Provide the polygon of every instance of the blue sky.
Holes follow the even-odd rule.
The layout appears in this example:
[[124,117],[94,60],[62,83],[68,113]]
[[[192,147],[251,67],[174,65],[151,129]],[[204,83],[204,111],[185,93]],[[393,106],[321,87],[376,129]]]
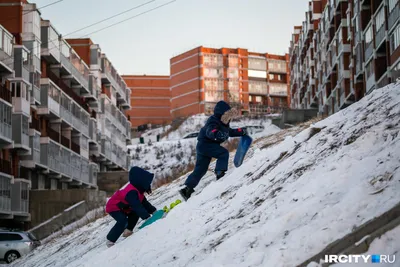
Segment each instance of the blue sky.
[[[156,75],[169,74],[169,59],[176,55],[201,45],[215,47],[247,48],[251,51],[283,54],[287,52],[294,25],[300,25],[305,17],[305,12],[308,7],[307,0],[178,0],[171,4],[90,36],[94,42],[100,44],[101,49],[109,58],[120,74],[139,74]],[[66,0],[42,10],[42,18],[50,20],[57,30],[63,35],[138,5],[148,2],[149,0]],[[157,0],[149,4],[113,19],[67,37],[81,37],[94,31],[171,1],[172,0]],[[54,2],[54,0],[38,0],[33,2],[37,3],[38,7]]]

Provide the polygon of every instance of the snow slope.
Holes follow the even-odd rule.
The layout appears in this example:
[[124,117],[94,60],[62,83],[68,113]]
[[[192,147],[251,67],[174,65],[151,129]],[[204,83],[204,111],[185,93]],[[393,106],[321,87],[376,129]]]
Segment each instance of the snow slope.
[[[319,252],[328,244],[352,231],[353,227],[360,225],[390,209],[400,201],[400,134],[400,84],[380,89],[344,110],[320,122],[294,136],[279,137],[285,139],[275,145],[270,137],[255,143],[257,147],[239,169],[231,167],[227,175],[217,182],[212,174],[204,176],[192,199],[175,207],[166,218],[136,232],[126,240],[119,240],[113,248],[105,249],[105,235],[113,224],[112,220],[107,216],[67,236],[61,237],[42,247],[23,260],[17,262],[12,266],[120,266],[164,266],[168,267],[189,266],[200,267],[235,266],[257,266],[293,267]],[[160,209],[177,198],[177,192],[185,177],[156,190],[148,199]],[[400,243],[400,232],[396,229],[389,236],[396,245]]]

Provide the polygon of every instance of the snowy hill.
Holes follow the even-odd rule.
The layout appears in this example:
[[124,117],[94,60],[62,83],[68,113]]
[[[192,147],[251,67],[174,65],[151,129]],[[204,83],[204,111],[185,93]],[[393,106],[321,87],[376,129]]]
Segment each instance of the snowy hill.
[[[294,267],[319,252],[329,243],[351,232],[353,228],[385,212],[400,201],[400,104],[400,83],[380,89],[344,110],[292,136],[286,131],[259,140],[243,165],[237,169],[231,166],[227,175],[217,182],[211,173],[204,177],[192,198],[174,208],[166,218],[136,232],[126,240],[120,239],[115,246],[109,249],[105,248],[105,237],[114,222],[107,216],[76,231],[70,235],[58,238],[40,248],[23,260],[17,262],[12,266],[103,266],[154,266],[171,267],[188,266],[192,267],[249,266]],[[186,177],[182,178],[158,189],[148,199],[159,208],[176,200],[178,189]],[[400,245],[399,227],[374,242],[372,248],[388,247],[384,254],[395,253],[400,258]]]
[[[154,143],[150,145],[146,144],[139,144],[127,146],[131,152],[132,159],[131,164],[135,166],[140,166],[154,173],[156,182],[152,185],[157,186],[169,182],[192,170],[194,166],[196,158],[196,146],[197,138],[185,139],[180,139],[186,134],[192,132],[199,131],[204,124],[207,117],[203,114],[188,117],[178,128],[163,139],[163,141]],[[255,119],[242,118],[236,122],[233,122],[231,127],[256,126],[263,126],[264,130],[251,136],[255,139],[275,133],[280,132],[279,128],[271,124],[271,120],[267,118]],[[169,128],[159,128],[148,131],[143,137],[154,133],[159,134]],[[225,147],[230,146],[226,142]],[[235,142],[233,138],[230,142]]]

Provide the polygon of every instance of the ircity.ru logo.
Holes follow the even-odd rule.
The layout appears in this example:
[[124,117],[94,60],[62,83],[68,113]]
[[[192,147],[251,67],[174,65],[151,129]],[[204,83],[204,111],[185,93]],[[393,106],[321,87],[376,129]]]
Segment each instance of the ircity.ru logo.
[[373,255],[325,255],[324,262],[327,263],[360,263],[358,262],[365,263],[394,263],[395,261],[395,255],[381,255],[375,254]]

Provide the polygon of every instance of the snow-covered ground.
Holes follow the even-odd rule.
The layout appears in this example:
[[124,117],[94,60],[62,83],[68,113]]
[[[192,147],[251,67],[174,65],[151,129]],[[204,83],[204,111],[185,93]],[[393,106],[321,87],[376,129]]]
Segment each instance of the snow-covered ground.
[[[157,266],[170,267],[189,266],[193,267],[246,266],[256,267],[260,266],[293,267],[316,254],[328,244],[350,233],[354,227],[360,225],[390,209],[400,201],[400,84],[380,89],[344,110],[293,136],[288,136],[280,133],[255,143],[255,148],[240,168],[231,167],[226,176],[217,182],[211,172],[204,177],[190,200],[177,206],[163,219],[135,233],[125,240],[121,238],[114,247],[107,249],[105,245],[105,236],[114,223],[108,215],[66,236],[58,238],[34,251],[31,255],[13,264],[18,267],[43,266],[111,266]],[[187,176],[183,177],[154,191],[149,199],[156,207],[161,208],[178,198],[177,191]],[[374,242],[371,251],[377,250],[383,254],[397,253],[400,242],[400,232],[397,228]],[[274,142],[282,138],[282,142]]]

